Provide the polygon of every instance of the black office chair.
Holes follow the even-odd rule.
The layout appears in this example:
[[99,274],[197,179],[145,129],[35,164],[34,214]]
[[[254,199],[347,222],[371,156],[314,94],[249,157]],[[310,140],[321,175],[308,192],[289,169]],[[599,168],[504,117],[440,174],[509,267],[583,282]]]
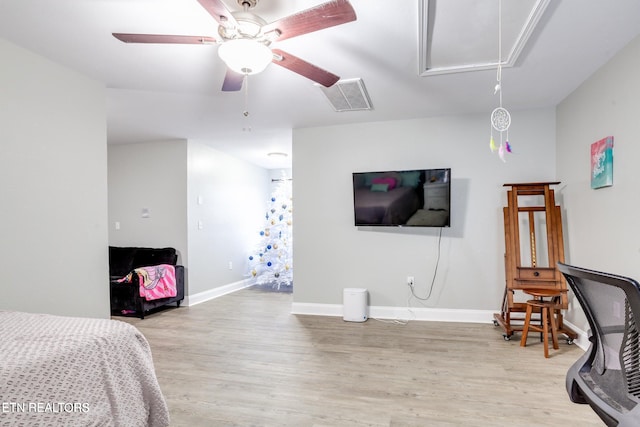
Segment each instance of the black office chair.
[[635,318],[640,319],[640,283],[629,278],[558,263],[558,268],[562,272],[584,311],[590,327],[590,346],[586,353],[569,369],[566,380],[567,392],[574,403],[588,403],[607,426],[630,427],[640,426],[640,333]]

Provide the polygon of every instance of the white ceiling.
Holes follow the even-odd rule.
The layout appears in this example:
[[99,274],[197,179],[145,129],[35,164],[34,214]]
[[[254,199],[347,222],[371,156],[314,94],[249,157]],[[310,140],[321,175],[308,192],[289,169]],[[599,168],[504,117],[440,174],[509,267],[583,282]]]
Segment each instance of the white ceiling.
[[[214,45],[175,45],[125,44],[112,37],[111,32],[216,36],[217,24],[196,0],[0,0],[0,37],[104,83],[107,88],[108,140],[110,144],[180,138],[197,139],[265,167],[286,167],[291,160],[267,158],[267,151],[290,152],[292,128],[456,114],[488,112],[496,108],[495,70],[424,76],[419,76],[420,0],[350,0],[357,14],[357,21],[274,43],[275,46],[347,79],[362,77],[374,107],[371,111],[335,112],[317,87],[309,80],[272,63],[263,73],[249,77],[248,98],[244,92],[220,92],[225,70]],[[640,0],[551,0],[514,67],[502,70],[503,103],[510,111],[556,105],[640,32]],[[452,27],[455,33],[473,32],[498,44],[495,17],[486,9],[497,10],[498,0],[432,0],[436,22],[456,16],[464,24]],[[262,0],[253,11],[269,22],[324,2],[320,0]],[[452,42],[451,51],[460,46],[460,34],[439,34],[439,49]],[[235,0],[224,0],[229,10],[239,10]],[[503,22],[507,27],[512,20],[503,6]],[[489,24],[483,24],[483,17],[492,17]],[[250,113],[248,120],[242,113],[246,107]],[[439,19],[437,12],[448,15]]]

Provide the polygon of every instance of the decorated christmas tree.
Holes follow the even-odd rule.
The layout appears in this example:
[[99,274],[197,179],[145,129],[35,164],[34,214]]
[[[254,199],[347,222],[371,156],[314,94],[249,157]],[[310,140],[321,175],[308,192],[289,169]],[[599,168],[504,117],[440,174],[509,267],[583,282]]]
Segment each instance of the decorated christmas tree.
[[257,246],[249,257],[249,275],[254,278],[256,285],[269,285],[280,290],[282,286],[292,286],[293,282],[292,239],[292,212],[291,181],[283,178],[279,183],[269,200],[265,216],[265,223],[263,229],[259,230],[260,240]]

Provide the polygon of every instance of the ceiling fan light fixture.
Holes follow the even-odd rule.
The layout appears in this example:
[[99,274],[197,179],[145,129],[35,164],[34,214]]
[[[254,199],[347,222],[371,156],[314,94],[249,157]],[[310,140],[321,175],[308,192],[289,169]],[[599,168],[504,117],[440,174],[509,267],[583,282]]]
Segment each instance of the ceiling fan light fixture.
[[273,56],[270,48],[263,43],[255,40],[247,39],[235,39],[224,42],[219,48],[218,53],[220,57],[230,69],[238,73],[248,75],[260,73],[271,63]]

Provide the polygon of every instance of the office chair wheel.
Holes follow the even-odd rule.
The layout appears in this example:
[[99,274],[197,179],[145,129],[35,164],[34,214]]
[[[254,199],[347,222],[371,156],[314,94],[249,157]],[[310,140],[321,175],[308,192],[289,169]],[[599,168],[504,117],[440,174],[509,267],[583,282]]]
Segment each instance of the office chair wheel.
[[505,341],[510,341],[511,339],[511,335],[509,335],[505,333],[504,335],[503,333],[503,337]]
[[572,338],[568,338],[567,337],[566,342],[569,345],[573,345],[574,343],[574,339]]
[[498,326],[498,324],[497,320],[493,320],[493,322],[494,326]]

